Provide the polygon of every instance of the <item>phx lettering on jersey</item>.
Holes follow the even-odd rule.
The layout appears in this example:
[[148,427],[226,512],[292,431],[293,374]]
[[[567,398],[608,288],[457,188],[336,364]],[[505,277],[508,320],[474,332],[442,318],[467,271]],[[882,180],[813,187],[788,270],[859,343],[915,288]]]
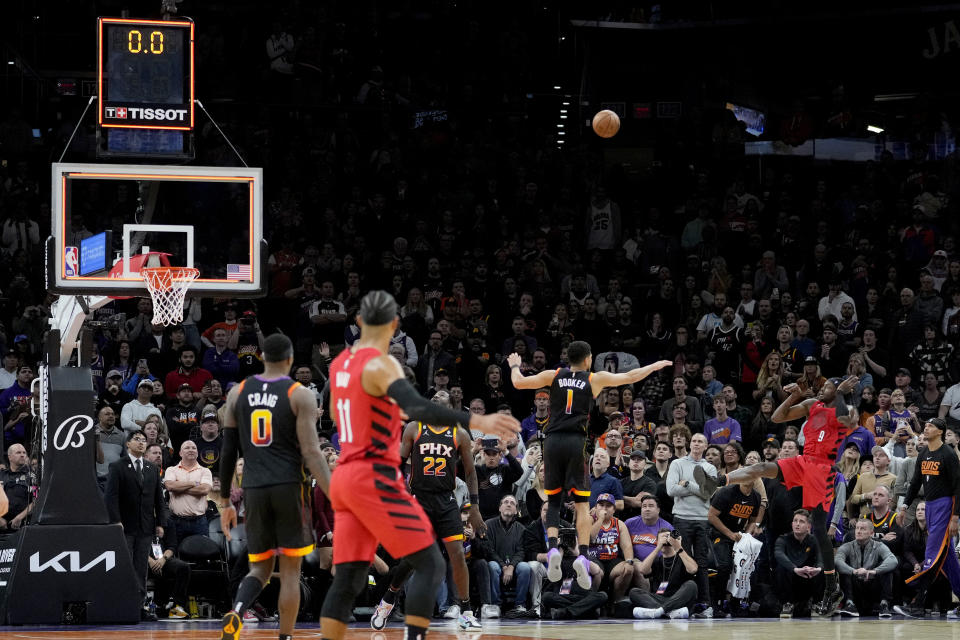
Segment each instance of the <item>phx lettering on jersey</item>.
[[453,456],[454,448],[452,445],[448,445],[432,442],[420,443],[418,451],[419,451],[420,455],[429,455],[449,457]]

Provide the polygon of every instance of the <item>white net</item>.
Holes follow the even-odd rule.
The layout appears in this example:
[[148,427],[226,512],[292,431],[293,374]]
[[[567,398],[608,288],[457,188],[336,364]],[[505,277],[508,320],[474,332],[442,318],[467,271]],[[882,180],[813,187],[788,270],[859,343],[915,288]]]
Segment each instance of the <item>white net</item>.
[[183,321],[184,303],[186,292],[189,287],[199,275],[199,270],[195,268],[183,267],[155,267],[141,269],[140,274],[144,280],[153,301],[154,311],[153,322],[166,326]]

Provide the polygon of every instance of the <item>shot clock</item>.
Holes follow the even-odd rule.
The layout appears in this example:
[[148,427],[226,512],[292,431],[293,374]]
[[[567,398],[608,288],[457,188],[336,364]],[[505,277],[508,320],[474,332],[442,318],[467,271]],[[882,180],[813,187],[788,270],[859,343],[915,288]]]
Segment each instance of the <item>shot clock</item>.
[[191,20],[150,20],[111,18],[98,18],[98,122],[102,128],[155,129],[190,131],[194,124],[194,24]]

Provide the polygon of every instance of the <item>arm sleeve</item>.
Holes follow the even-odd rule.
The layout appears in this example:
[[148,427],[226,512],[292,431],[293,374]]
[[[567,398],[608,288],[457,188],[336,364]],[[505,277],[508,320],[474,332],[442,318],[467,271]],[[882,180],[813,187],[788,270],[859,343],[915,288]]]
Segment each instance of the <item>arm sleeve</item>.
[[237,460],[237,455],[239,436],[237,428],[223,428],[223,438],[222,451],[219,470],[219,476],[221,481],[220,494],[221,498],[229,498],[232,481],[232,475],[234,471]]
[[437,405],[422,397],[406,379],[398,379],[387,388],[387,395],[394,399],[404,412],[413,420],[434,425],[442,425],[468,427],[471,415],[467,412],[450,409]]

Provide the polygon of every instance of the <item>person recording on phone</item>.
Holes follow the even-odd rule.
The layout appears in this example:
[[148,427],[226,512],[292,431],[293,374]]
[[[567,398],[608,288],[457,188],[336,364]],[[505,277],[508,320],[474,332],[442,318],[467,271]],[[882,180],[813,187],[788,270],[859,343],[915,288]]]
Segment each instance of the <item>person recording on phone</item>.
[[680,531],[661,528],[657,535],[656,548],[640,562],[639,572],[650,580],[650,591],[635,588],[630,590],[628,597],[635,606],[631,612],[635,619],[654,619],[664,617],[675,619],[684,619],[690,617],[690,612],[698,598],[698,590],[696,578],[699,566],[694,558],[683,549]]

